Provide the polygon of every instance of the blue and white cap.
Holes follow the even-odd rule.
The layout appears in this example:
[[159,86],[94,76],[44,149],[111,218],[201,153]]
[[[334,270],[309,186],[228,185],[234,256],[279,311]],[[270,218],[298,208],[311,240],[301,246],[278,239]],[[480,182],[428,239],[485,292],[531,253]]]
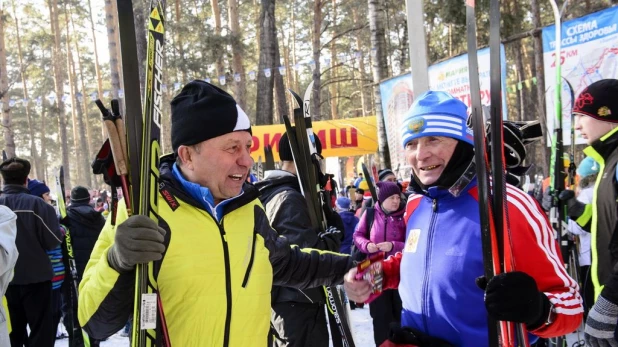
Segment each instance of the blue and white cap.
[[468,143],[473,146],[473,134],[472,129],[467,126],[467,106],[460,100],[445,92],[439,91],[427,91],[418,97],[414,102],[409,112],[404,118],[402,126],[402,142],[404,147],[412,140],[417,138],[429,136],[443,136],[453,138]]

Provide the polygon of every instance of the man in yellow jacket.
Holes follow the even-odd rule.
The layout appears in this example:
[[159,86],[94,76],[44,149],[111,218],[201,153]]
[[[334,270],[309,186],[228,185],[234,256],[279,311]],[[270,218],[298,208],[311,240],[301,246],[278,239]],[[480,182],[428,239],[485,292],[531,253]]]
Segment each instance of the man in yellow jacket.
[[155,261],[155,274],[171,343],[176,346],[267,346],[270,314],[270,293],[272,285],[289,286],[301,289],[341,283],[344,273],[353,266],[348,256],[292,246],[271,228],[258,197],[257,188],[244,184],[253,163],[250,154],[252,139],[249,118],[228,93],[204,81],[192,81],[172,100],[172,146],[175,153],[161,159],[158,201],[160,222],[158,226],[147,217],[137,215],[127,218],[125,207],[119,206],[116,226],[112,226],[109,220],[100,235],[80,285],[79,320],[90,336],[101,339],[113,334],[122,328],[132,312],[136,264]]

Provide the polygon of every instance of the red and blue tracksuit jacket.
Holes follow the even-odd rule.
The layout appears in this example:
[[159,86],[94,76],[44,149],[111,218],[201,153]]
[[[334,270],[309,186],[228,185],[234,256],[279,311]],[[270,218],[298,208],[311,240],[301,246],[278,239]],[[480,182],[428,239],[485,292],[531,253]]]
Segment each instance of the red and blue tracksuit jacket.
[[[388,258],[384,264],[384,288],[398,288],[403,303],[402,326],[408,326],[461,347],[488,347],[487,313],[483,301],[484,292],[476,286],[475,279],[484,274],[477,187],[475,179],[456,197],[444,189],[430,188],[426,194],[414,194],[409,197],[406,208],[406,243],[402,252]],[[507,186],[507,203],[515,270],[527,273],[536,280],[538,288],[549,298],[557,314],[553,324],[543,326],[530,333],[540,337],[560,336],[573,331],[580,325],[583,315],[582,302],[577,284],[566,272],[550,225],[545,215],[530,196],[512,186]]]

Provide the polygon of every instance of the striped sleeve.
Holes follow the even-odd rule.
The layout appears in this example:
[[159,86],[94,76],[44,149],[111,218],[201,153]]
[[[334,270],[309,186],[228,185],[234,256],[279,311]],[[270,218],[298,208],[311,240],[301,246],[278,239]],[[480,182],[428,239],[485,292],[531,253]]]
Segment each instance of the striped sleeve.
[[566,270],[552,229],[547,218],[539,207],[538,203],[528,195],[516,188],[507,186],[508,216],[516,270],[525,272],[535,279],[538,287],[548,298],[553,305],[556,315],[552,324],[542,326],[531,332],[540,337],[546,338],[564,335],[576,330],[582,321],[583,315],[582,299],[579,293],[579,287],[575,280],[569,276]]

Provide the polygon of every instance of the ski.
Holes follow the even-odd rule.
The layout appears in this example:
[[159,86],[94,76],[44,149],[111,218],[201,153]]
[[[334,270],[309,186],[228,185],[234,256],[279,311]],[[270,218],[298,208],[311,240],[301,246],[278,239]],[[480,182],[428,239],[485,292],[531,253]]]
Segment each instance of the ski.
[[[504,136],[502,106],[501,53],[500,22],[501,18],[500,7],[500,0],[490,0],[490,38],[489,42],[490,56],[490,90],[491,150],[491,174],[492,188],[491,201],[494,220],[495,236],[497,244],[494,248],[498,254],[499,272],[512,272],[515,268],[512,255],[512,246],[507,205],[506,172],[504,153]],[[529,346],[527,330],[525,324],[518,324],[501,322],[502,331],[506,330],[506,334],[502,335],[503,343],[507,346],[515,346],[517,342],[525,347]]]
[[270,145],[266,145],[264,150],[265,152],[265,156],[264,169],[265,171],[274,170],[275,168],[275,164],[273,155],[272,148]]
[[[568,273],[579,283],[578,262],[578,256],[574,238],[570,237],[568,231],[568,218],[564,202],[559,199],[560,193],[565,190],[564,146],[563,142],[562,115],[562,97],[563,81],[561,65],[561,43],[562,39],[561,28],[562,24],[561,18],[568,1],[564,2],[561,10],[556,0],[550,0],[555,22],[555,77],[554,100],[555,112],[550,164],[550,184],[548,188],[553,200],[549,213],[549,218],[557,241],[560,247],[564,265]],[[568,169],[570,189],[574,189],[575,177],[574,151],[575,141],[574,121],[571,121],[571,149],[570,164]],[[561,346],[567,338],[563,336],[552,339],[552,343]],[[564,79],[570,91],[571,101],[571,108],[574,101],[574,91],[568,80]]]
[[363,174],[367,183],[372,197],[373,203],[374,204],[376,204],[378,200],[377,193],[374,183],[371,178],[372,177],[367,167],[364,163],[361,164],[362,168]]
[[[126,206],[130,212],[145,215],[158,222],[158,210],[157,201],[159,174],[161,112],[162,106],[163,52],[165,27],[163,2],[159,0],[152,0],[147,21],[147,42],[146,83],[144,87],[144,104],[142,112],[138,71],[137,50],[133,17],[133,8],[131,0],[118,1],[118,12],[123,68],[123,77],[126,105],[125,111],[128,154],[127,162],[129,166],[131,189],[125,193],[125,198],[130,197],[130,205]],[[170,346],[170,343],[160,298],[157,293],[157,284],[154,278],[154,268],[153,263],[137,265],[133,320],[132,347],[155,346],[159,345]],[[156,333],[160,327],[161,337]]]
[[259,181],[263,180],[264,176],[264,173],[262,160],[262,156],[259,156],[256,164],[256,168],[257,180]]
[[[497,273],[496,263],[499,263],[499,255],[494,253],[493,246],[495,241],[495,230],[492,223],[491,214],[490,194],[486,147],[485,124],[480,97],[480,86],[478,68],[475,4],[475,0],[466,0],[466,17],[467,39],[468,58],[471,104],[471,122],[474,132],[475,162],[477,175],[478,197],[484,269],[484,274],[488,281]],[[505,331],[503,326],[498,327],[498,322],[488,316],[488,329],[489,347],[501,347],[500,334],[504,337]]]
[[[71,326],[66,328],[71,330],[69,337],[69,347],[79,346],[83,345],[83,338],[80,324],[77,318],[78,292],[78,286],[79,284],[77,270],[74,256],[69,228],[62,224],[61,225],[65,232],[65,237],[61,245],[63,259],[63,263],[65,268],[65,280],[67,283],[66,291],[68,304],[67,315]],[[57,199],[56,206],[61,223],[63,222],[67,215],[65,202],[64,179],[64,174],[63,167],[59,166],[55,173],[55,182]]]
[[[298,105],[294,110],[295,132],[288,116],[282,116],[287,131],[294,162],[296,166],[301,190],[306,200],[312,225],[320,230],[326,230],[324,212],[322,208],[325,197],[319,193],[321,189],[318,156],[317,152],[311,153],[311,146],[315,151],[315,143],[307,131],[311,125],[303,111],[303,100],[295,93],[290,91]],[[336,287],[324,287],[327,310],[329,314],[329,320],[336,325],[336,330],[331,323],[331,336],[341,336],[341,341],[333,339],[333,346],[355,347],[350,327],[344,311],[343,302]]]

